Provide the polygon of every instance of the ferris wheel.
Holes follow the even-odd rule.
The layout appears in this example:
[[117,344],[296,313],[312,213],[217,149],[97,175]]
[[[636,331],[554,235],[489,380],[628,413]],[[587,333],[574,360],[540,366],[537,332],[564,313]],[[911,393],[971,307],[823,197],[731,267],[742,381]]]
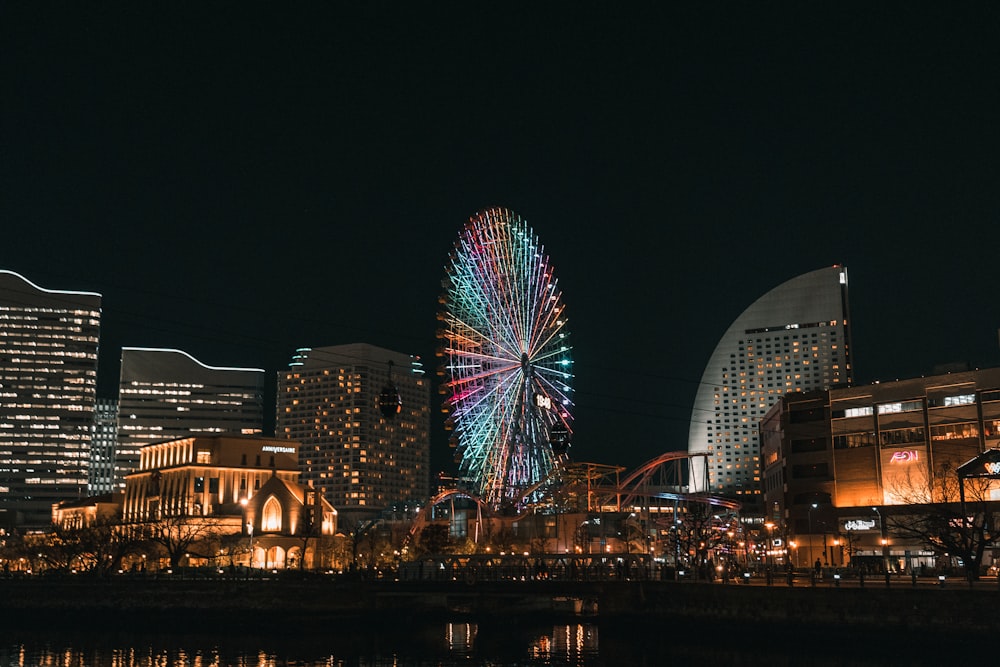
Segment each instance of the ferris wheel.
[[562,295],[542,245],[530,227],[518,216],[506,209],[493,208],[472,216],[455,244],[449,260],[439,335],[443,343],[445,404],[461,476],[468,488],[487,504],[496,507],[529,501],[567,452],[572,431],[572,361]]

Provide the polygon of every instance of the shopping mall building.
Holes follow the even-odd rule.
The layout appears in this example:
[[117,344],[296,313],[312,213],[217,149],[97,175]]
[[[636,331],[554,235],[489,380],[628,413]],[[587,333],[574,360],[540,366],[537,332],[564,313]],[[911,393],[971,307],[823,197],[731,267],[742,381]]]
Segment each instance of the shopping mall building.
[[[826,567],[863,564],[899,572],[941,567],[944,554],[931,552],[930,546],[894,533],[894,519],[919,512],[931,503],[957,503],[966,483],[957,473],[959,467],[1000,446],[1000,368],[956,372],[868,385],[787,394],[769,410],[760,422],[764,476],[765,519],[772,527],[772,546],[787,550],[789,560],[797,567],[812,566],[817,559]],[[1000,503],[1000,480],[981,480],[981,500]],[[983,564],[994,561],[988,549]]]

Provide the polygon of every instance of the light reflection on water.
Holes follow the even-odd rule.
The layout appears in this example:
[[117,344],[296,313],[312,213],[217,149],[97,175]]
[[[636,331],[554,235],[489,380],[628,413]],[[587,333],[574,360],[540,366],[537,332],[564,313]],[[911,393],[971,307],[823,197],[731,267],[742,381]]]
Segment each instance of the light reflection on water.
[[738,667],[790,667],[807,663],[813,667],[876,667],[905,664],[909,667],[936,667],[973,660],[961,650],[979,645],[916,633],[898,637],[880,628],[845,627],[811,631],[785,626],[739,632],[739,625],[693,623],[682,626],[666,621],[643,625],[582,623],[537,625],[510,621],[483,623],[462,622],[392,623],[345,627],[332,623],[313,624],[306,628],[269,633],[266,620],[254,618],[244,630],[211,633],[209,620],[205,632],[148,634],[101,632],[38,631],[33,633],[5,631],[0,624],[0,667],[536,667],[564,667],[647,666],[667,664]]
[[531,665],[572,665],[578,667],[595,667],[600,664],[597,626],[589,624],[565,624],[525,632],[524,628],[509,628],[509,634],[482,640],[477,623],[447,623],[430,628],[408,628],[401,639],[398,627],[376,630],[367,637],[327,636],[326,640],[313,636],[301,642],[285,637],[275,643],[251,636],[225,637],[216,642],[208,636],[104,637],[54,637],[43,634],[15,640],[0,636],[0,667],[431,667],[482,665],[492,667]]

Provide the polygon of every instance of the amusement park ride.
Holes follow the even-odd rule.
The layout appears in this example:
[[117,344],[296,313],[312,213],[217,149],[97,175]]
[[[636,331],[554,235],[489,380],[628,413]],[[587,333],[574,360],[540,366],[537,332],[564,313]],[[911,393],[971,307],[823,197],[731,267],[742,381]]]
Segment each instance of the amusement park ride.
[[[679,534],[682,520],[698,515],[710,516],[731,535],[740,504],[701,493],[686,493],[691,458],[705,455],[669,451],[623,476],[624,467],[571,462],[573,362],[563,298],[546,252],[531,228],[516,213],[495,207],[472,216],[452,248],[439,317],[441,394],[460,473],[456,487],[443,490],[421,509],[407,539],[413,541],[439,510],[454,517],[456,502],[471,516],[469,534],[478,541],[484,533],[510,530],[543,516],[539,548],[561,552],[594,548],[590,536],[578,537],[583,527],[602,536],[596,543],[601,551],[609,550],[605,532],[610,522],[620,528],[630,517],[641,525],[640,547],[649,552],[656,535]],[[560,524],[575,524],[575,531],[560,530]],[[632,549],[627,535],[624,548]]]

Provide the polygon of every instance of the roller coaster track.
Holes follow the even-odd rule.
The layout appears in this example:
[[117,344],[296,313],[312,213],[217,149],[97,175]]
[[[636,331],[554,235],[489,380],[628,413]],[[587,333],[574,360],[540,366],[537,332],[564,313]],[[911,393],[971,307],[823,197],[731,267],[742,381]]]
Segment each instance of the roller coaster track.
[[[703,493],[689,493],[679,490],[686,486],[680,466],[694,457],[708,457],[708,452],[673,451],[664,453],[644,463],[618,481],[617,476],[625,468],[589,463],[580,463],[554,469],[547,477],[525,491],[521,496],[522,501],[543,486],[550,485],[557,474],[563,475],[566,483],[587,484],[588,511],[594,506],[614,506],[619,511],[634,505],[638,500],[656,498],[686,503],[700,503],[737,512],[743,507],[740,502]],[[435,506],[457,499],[465,499],[478,504],[478,513],[489,517],[495,515],[493,509],[483,500],[468,492],[458,489],[447,489],[434,496],[417,514],[402,545],[407,546],[425,527]],[[670,485],[678,490],[663,490],[663,483],[651,488],[649,483],[657,474],[674,476]],[[512,519],[516,520],[534,512],[534,506],[526,506]],[[617,479],[614,483],[606,482],[613,476]]]
[[678,491],[660,491],[650,492],[647,487],[648,482],[658,473],[673,471],[674,478],[672,483],[678,490],[684,486],[683,477],[679,468],[680,463],[698,457],[709,457],[707,452],[674,451],[664,453],[646,462],[627,475],[613,491],[616,497],[616,503],[619,509],[632,505],[638,497],[643,496],[690,502],[703,503],[736,511],[742,508],[742,504],[736,501],[703,493],[689,493]]

